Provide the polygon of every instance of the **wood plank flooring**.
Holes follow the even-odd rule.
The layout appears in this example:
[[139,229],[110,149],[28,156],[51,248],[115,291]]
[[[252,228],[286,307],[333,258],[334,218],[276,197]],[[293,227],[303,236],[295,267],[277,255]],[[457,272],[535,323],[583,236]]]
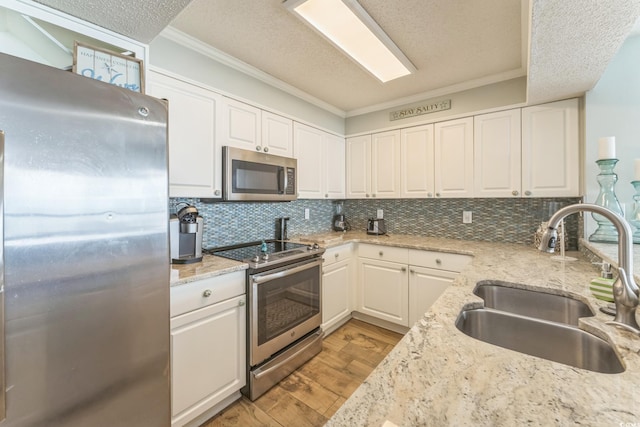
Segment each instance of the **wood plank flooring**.
[[324,339],[322,352],[316,356],[254,402],[243,397],[205,423],[200,427],[239,426],[245,427],[258,426],[289,427],[322,426],[329,419],[400,340],[402,335],[358,320],[352,319]]

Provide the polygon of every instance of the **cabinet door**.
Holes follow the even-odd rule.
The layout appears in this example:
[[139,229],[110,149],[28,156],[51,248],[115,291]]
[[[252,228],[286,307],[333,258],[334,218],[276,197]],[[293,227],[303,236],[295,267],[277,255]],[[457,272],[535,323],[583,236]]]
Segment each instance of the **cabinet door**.
[[246,297],[243,295],[175,317],[171,319],[171,364],[172,394],[172,426],[183,425],[209,409],[244,386],[246,382]]
[[324,198],[323,188],[324,174],[324,169],[323,131],[298,123],[294,123],[294,155],[298,161],[298,169],[297,173],[298,185],[298,193],[300,198],[315,199]]
[[263,151],[271,154],[288,157],[293,157],[293,120],[265,111],[261,111],[262,125],[262,139]]
[[579,179],[579,133],[578,102],[577,98],[535,106],[522,108],[522,189],[525,197],[571,197],[580,196]]
[[346,179],[346,198],[366,198],[370,197],[371,187],[370,189],[371,173],[371,134],[346,139],[346,168],[347,172]]
[[325,198],[334,199],[345,199],[345,142],[344,138],[325,133],[323,137],[325,167],[324,171],[325,173],[325,187],[324,194]]
[[473,118],[469,117],[435,124],[435,185],[436,197],[460,198],[473,196]]
[[341,321],[349,318],[351,314],[351,304],[350,300],[351,292],[351,276],[350,259],[345,259],[323,268],[322,311],[322,328],[326,333],[335,326],[337,326]]
[[474,117],[474,197],[519,197],[521,193],[521,138],[520,109],[511,110],[481,115]]
[[373,134],[371,144],[371,196],[377,198],[396,198],[400,196],[400,130]]
[[206,198],[221,197],[221,153],[215,143],[215,128],[216,112],[222,97],[215,93],[195,85],[165,75],[151,70],[148,76],[147,93],[152,96],[168,100],[168,110],[169,186],[169,196],[174,197],[202,197]]
[[400,196],[403,198],[429,198],[433,197],[434,191],[434,144],[433,139],[434,125],[426,125],[402,129],[401,132],[401,159],[400,174],[401,192]]
[[404,326],[409,326],[408,317],[408,287],[407,268],[406,264],[401,264],[364,258],[358,258],[359,292],[358,311],[368,315]]
[[454,272],[413,266],[409,266],[410,271],[409,278],[409,327],[417,322],[454,280],[458,273]]
[[226,145],[248,150],[254,150],[262,151],[261,136],[261,110],[250,105],[228,98],[224,97],[221,114],[222,119],[220,129],[221,133],[219,139],[222,145]]

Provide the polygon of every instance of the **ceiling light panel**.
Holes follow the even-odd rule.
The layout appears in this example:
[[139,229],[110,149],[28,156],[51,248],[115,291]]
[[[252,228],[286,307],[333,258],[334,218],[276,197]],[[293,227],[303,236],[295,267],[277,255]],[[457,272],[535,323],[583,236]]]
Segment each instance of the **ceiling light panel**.
[[282,4],[289,10],[308,24],[382,82],[386,82],[415,72],[416,68],[356,0],[287,0]]

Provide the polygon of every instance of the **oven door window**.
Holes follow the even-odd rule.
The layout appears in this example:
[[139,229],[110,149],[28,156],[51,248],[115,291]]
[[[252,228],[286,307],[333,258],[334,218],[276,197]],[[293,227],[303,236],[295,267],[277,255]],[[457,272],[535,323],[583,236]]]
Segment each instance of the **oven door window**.
[[260,284],[257,288],[258,310],[258,320],[257,324],[258,334],[258,345],[261,345],[282,334],[320,313],[320,265],[283,277]]
[[276,194],[282,194],[284,190],[284,168],[280,166],[257,163],[239,160],[232,160],[232,172],[233,176],[232,183],[232,193]]

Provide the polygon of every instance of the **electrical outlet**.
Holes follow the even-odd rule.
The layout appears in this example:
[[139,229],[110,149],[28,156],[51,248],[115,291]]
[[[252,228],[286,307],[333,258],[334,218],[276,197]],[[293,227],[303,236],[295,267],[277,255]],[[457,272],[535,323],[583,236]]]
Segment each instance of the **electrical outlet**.
[[309,220],[310,216],[310,210],[309,208],[305,208],[304,211],[304,218],[305,220]]
[[383,218],[384,212],[383,214],[383,209],[377,209],[377,219],[383,219]]
[[463,211],[463,222],[464,224],[468,224],[472,223],[472,211]]

